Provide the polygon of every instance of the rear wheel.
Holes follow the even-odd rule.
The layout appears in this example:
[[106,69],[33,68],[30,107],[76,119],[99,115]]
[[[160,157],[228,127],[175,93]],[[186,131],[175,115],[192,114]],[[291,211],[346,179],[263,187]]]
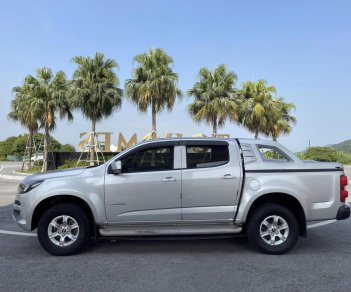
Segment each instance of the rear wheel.
[[288,251],[296,244],[299,234],[299,226],[296,218],[292,212],[287,208],[281,205],[273,203],[269,203],[258,207],[254,212],[249,220],[247,227],[247,234],[250,242],[254,247],[267,254],[282,254]]
[[84,211],[77,205],[70,203],[64,203],[53,206],[44,213],[39,222],[37,231],[39,242],[46,251],[54,255],[63,256],[78,253],[82,249],[89,239],[90,235],[90,226],[89,219]]

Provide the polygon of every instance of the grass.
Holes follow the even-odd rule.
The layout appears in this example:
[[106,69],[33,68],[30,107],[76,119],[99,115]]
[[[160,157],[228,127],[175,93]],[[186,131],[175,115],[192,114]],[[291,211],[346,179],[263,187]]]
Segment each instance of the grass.
[[30,170],[16,170],[17,173],[29,174],[33,174],[41,172],[42,166],[41,166],[35,165],[37,166],[33,166]]

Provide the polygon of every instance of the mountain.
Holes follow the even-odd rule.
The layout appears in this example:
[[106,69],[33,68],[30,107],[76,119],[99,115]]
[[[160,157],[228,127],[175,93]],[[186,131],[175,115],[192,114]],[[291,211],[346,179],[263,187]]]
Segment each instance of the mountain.
[[350,151],[351,153],[351,139],[340,143],[332,145],[327,146],[329,147],[340,151]]

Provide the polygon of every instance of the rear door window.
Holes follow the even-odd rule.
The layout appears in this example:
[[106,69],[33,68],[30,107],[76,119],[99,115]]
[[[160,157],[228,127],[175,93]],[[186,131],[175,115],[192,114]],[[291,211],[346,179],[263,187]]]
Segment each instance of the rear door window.
[[227,145],[200,145],[202,146],[196,145],[197,146],[186,145],[186,153],[187,167],[188,169],[197,168],[203,168],[214,167],[218,166],[223,165],[229,162],[229,150]]

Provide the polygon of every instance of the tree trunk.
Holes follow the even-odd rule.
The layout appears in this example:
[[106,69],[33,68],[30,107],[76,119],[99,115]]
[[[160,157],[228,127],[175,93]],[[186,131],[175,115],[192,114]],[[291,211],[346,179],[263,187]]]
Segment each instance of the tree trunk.
[[[91,133],[89,139],[90,137],[90,160],[90,165],[93,166],[95,165],[95,161],[94,163],[95,157],[95,151],[94,147],[95,143],[96,131],[95,133],[96,127],[96,121],[92,121],[92,126]],[[97,153],[96,154],[97,156]]]
[[217,135],[217,125],[218,127],[217,122],[217,118],[214,118],[213,121],[212,127],[213,125],[212,137],[216,137]]
[[33,141],[33,130],[29,130],[29,134],[28,139],[29,139],[27,144],[26,147],[28,147],[28,151],[25,165],[21,168],[27,171],[31,169],[31,159],[33,152],[32,153]]
[[151,135],[152,139],[156,139],[157,137],[156,120],[156,109],[153,99],[152,102],[152,131]]
[[44,172],[48,170],[48,156],[49,148],[48,150],[49,142],[49,137],[50,139],[49,132],[49,125],[47,124],[45,124],[44,141],[44,152],[43,163],[42,172]]
[[259,138],[258,134],[259,136],[259,132],[258,129],[255,129],[255,139],[258,139]]
[[32,150],[33,144],[34,133],[33,130],[30,130],[29,133],[29,143],[28,147],[29,145],[28,158],[28,170],[30,170],[32,166],[31,159],[33,152]]
[[275,141],[276,143],[278,136],[279,138],[279,133],[278,135],[279,132],[275,130],[274,130],[272,134],[273,141]]

